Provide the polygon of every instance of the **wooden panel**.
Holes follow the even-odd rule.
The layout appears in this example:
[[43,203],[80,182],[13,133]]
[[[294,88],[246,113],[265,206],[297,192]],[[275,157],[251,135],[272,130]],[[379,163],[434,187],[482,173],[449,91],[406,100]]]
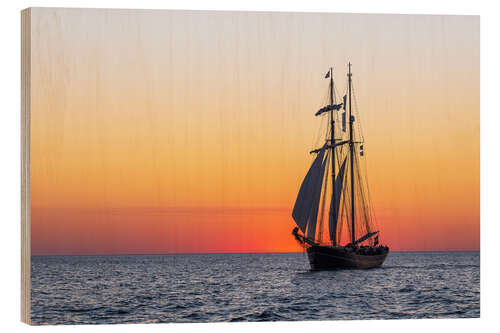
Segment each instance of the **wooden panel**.
[[30,255],[31,251],[30,236],[30,103],[31,49],[31,9],[27,8],[21,12],[21,43],[22,47],[21,54],[21,144],[21,247],[21,320],[30,325],[31,292],[30,273]]

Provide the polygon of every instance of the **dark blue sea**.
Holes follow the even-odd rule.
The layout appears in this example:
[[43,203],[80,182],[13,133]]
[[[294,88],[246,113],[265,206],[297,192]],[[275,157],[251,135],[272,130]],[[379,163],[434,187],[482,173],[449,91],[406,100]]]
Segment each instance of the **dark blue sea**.
[[212,254],[144,255],[54,256],[32,256],[32,323],[37,324],[88,324],[133,323],[268,321],[344,320],[353,319],[444,318],[468,318],[480,316],[480,252],[428,252],[391,253],[382,267],[369,270],[310,271],[306,253],[270,254]]

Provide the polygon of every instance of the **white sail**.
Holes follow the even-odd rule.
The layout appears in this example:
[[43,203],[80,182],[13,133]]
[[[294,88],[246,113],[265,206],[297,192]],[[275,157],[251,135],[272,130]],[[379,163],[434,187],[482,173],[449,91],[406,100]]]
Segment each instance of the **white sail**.
[[322,171],[323,160],[326,144],[319,152],[316,158],[312,164],[302,183],[293,209],[292,216],[298,226],[302,231],[305,234],[312,206],[315,198],[313,194],[319,179],[323,178]]
[[311,191],[312,199],[311,205],[311,209],[308,220],[307,229],[307,237],[312,240],[315,240],[316,226],[319,206],[323,181],[324,177],[325,167],[328,162],[328,153],[327,156],[323,161],[319,174],[320,175],[313,186]]
[[335,184],[334,189],[335,196],[332,195],[332,199],[330,207],[329,216],[329,228],[330,238],[335,245],[337,243],[336,236],[337,225],[339,208],[341,197],[344,175],[346,162],[347,158],[345,158],[343,163],[335,180]]

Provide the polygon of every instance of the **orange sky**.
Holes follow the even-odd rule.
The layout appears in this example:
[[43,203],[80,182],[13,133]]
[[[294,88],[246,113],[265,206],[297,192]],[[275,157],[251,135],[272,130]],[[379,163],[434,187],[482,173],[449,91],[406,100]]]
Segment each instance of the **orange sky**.
[[363,128],[372,202],[382,231],[380,239],[394,250],[479,250],[479,18],[474,16],[442,16],[154,11],[56,9],[34,9],[32,15],[31,166],[31,230],[33,254],[52,254],[300,251],[290,232],[294,225],[291,214],[297,191],[311,161],[308,151],[314,147],[321,121],[313,115],[322,106],[328,82],[322,78],[332,65],[338,91],[344,93],[346,62],[353,62],[355,94]]

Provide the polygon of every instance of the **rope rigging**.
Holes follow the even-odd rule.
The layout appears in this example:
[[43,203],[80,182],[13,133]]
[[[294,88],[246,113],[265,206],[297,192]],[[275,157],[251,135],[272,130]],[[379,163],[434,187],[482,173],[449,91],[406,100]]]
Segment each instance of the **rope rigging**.
[[[366,157],[364,153],[364,136],[359,114],[358,104],[354,86],[351,79],[352,113],[354,117],[353,138],[353,176],[355,186],[353,192],[355,205],[354,210],[356,212],[354,220],[356,239],[377,230],[378,224],[374,213],[368,181],[368,175],[366,165]],[[334,148],[335,152],[335,167],[338,173],[346,159],[346,166],[343,177],[342,187],[338,195],[339,204],[335,234],[336,244],[349,242],[353,233],[350,214],[351,202],[351,191],[349,179],[350,157],[349,145],[344,144]],[[329,219],[331,206],[330,202],[333,198],[334,187],[332,177],[331,161],[333,157],[329,150],[325,157],[325,170],[321,189],[318,213],[318,227],[315,231],[315,240],[322,245],[330,242]],[[339,110],[318,114],[321,119],[318,132],[314,140],[313,150],[330,142],[331,129],[331,114],[333,114],[335,130],[335,142],[349,140],[348,130],[343,131],[347,126],[342,126],[341,113],[345,112],[348,118],[348,109],[346,105]],[[334,83],[332,93],[334,101],[330,101],[330,86],[325,92],[322,99],[322,103],[319,108],[336,103],[336,98],[339,94],[337,87]],[[343,97],[348,95],[348,78],[346,86]],[[363,159],[359,155],[363,151]],[[349,118],[344,120],[348,122]]]

